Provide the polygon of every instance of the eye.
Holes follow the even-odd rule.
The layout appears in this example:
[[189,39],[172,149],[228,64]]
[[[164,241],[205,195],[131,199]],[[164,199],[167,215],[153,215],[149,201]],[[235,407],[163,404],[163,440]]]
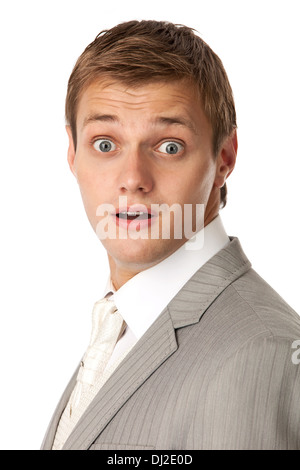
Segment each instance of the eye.
[[158,147],[158,151],[172,155],[175,155],[179,153],[184,149],[183,145],[177,142],[169,141],[163,143]]
[[107,139],[97,139],[93,144],[93,146],[97,151],[102,152],[108,152],[116,150],[117,147],[116,146],[111,140]]

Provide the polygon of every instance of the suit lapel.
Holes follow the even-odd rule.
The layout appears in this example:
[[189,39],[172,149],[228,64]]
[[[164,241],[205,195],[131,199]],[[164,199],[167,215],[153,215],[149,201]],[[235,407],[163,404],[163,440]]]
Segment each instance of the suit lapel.
[[173,326],[168,310],[169,309],[165,309],[155,322],[129,353],[100,390],[79,421],[63,447],[63,450],[87,450],[108,423],[128,399],[157,368],[171,355],[177,350],[177,343]]
[[[64,450],[87,450],[109,422],[127,400],[160,365],[178,349],[175,333],[175,329],[197,323],[210,305],[227,286],[250,269],[251,265],[244,253],[237,238],[231,238],[230,244],[210,259],[186,284],[173,299],[125,358],[101,389],[79,421],[63,447]],[[44,448],[51,448],[60,415],[64,408],[77,378],[75,373],[69,384],[57,409],[45,439]]]
[[75,387],[77,375],[79,370],[79,366],[78,366],[72,377],[69,382],[55,410],[45,435],[41,448],[41,450],[51,450],[53,445],[54,440],[58,424],[61,416],[67,404],[73,389]]
[[227,247],[221,250],[199,269],[178,293],[171,301],[168,306],[174,327],[179,328],[198,322],[203,314],[211,304],[226,287],[250,269],[251,264],[243,251],[238,239],[234,237],[230,237],[231,242]]

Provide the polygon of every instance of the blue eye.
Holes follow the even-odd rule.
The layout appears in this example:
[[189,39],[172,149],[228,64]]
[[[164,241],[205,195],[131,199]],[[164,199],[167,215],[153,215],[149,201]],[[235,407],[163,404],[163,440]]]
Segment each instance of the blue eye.
[[116,150],[117,147],[116,146],[113,142],[107,139],[97,139],[93,144],[93,146],[96,150],[100,152],[105,153]]
[[164,142],[163,145],[162,143],[158,149],[161,152],[166,153],[170,155],[175,155],[179,153],[184,149],[183,145],[178,143],[179,142],[174,142],[170,141],[172,142]]

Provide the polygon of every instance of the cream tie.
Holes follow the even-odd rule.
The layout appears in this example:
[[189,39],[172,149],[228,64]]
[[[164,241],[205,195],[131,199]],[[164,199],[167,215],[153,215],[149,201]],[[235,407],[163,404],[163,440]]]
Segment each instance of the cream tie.
[[95,303],[92,315],[92,332],[88,348],[82,360],[78,374],[76,383],[67,405],[61,417],[57,430],[53,446],[53,450],[57,450],[61,449],[78,421],[110,375],[121,360],[121,359],[108,368],[106,367],[117,342],[122,335],[126,328],[126,324],[117,310],[112,299],[107,297]]
[[103,373],[118,340],[124,332],[126,325],[116,307],[114,303],[110,298],[107,297],[97,302],[94,306],[92,318],[93,326],[89,346],[83,358],[77,377],[77,381],[68,405],[70,416],[73,412],[84,401],[84,395],[91,390]]

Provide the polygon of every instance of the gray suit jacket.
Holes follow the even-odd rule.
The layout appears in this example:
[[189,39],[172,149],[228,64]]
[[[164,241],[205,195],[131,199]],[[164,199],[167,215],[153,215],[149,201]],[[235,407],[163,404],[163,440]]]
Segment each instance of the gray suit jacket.
[[[237,238],[231,238],[230,244],[211,259],[192,277],[173,299],[134,347],[108,380],[90,405],[65,443],[64,450],[129,449],[189,450],[196,449],[300,449],[300,366],[292,362],[292,343],[300,337],[300,318],[268,284],[253,270],[241,247]],[[41,449],[51,449],[58,422],[74,386],[77,374],[76,370],[63,395],[52,418]]]

